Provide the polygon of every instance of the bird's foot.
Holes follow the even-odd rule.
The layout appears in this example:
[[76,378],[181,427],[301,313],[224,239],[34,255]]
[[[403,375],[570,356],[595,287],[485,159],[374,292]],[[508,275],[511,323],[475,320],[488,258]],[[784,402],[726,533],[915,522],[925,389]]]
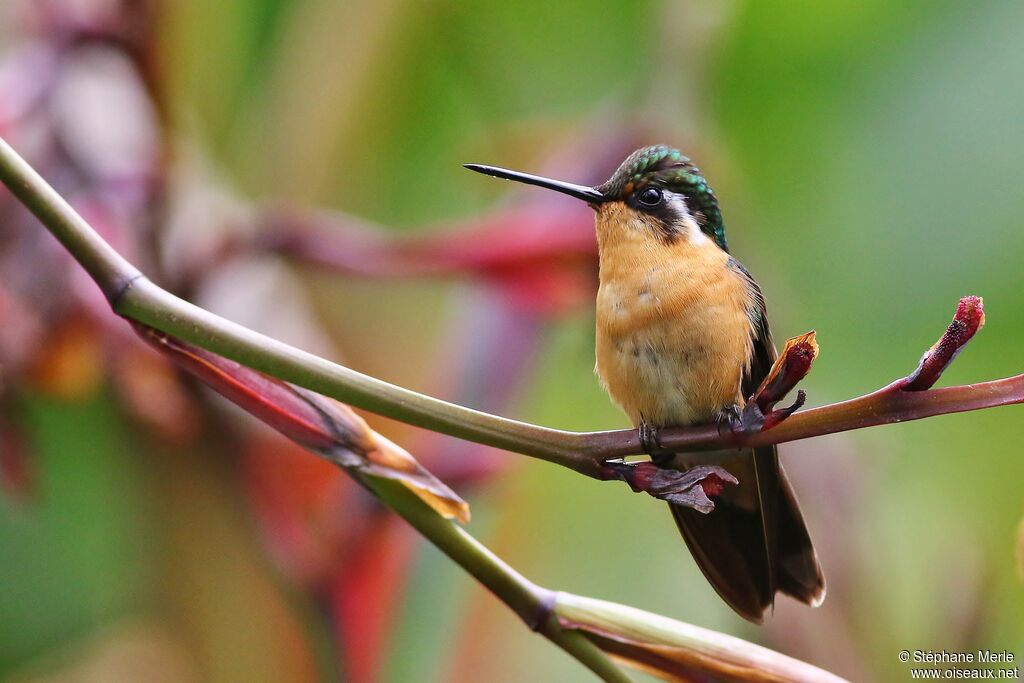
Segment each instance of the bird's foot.
[[749,429],[748,418],[748,411],[738,405],[734,404],[722,408],[717,419],[720,434],[730,433],[735,435],[744,433]]
[[667,452],[660,446],[660,427],[642,420],[638,426],[638,435],[641,447],[645,453],[651,456],[652,460],[656,460],[659,455],[663,455]]

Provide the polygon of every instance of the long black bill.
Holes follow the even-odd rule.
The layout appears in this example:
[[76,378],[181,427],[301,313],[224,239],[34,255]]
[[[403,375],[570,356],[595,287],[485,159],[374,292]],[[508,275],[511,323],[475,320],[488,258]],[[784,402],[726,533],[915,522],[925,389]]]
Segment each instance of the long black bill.
[[487,175],[550,189],[585,201],[592,204],[605,202],[609,199],[595,188],[551,179],[543,177],[480,164],[464,164],[465,168]]

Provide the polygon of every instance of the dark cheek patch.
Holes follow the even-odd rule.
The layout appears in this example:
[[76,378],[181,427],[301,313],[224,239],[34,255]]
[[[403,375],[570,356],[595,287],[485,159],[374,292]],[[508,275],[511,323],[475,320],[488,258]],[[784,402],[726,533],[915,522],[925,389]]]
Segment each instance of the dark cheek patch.
[[653,209],[646,209],[640,212],[646,217],[648,223],[652,225],[660,240],[667,245],[673,244],[680,237],[681,233],[678,227],[682,224],[683,217],[668,201]]
[[[640,205],[636,196],[648,185],[645,184],[635,191],[627,191],[625,203],[629,209],[637,213],[646,224],[650,226],[663,244],[671,245],[681,236],[678,227],[686,216],[681,215],[677,205],[672,200],[672,193],[666,191],[666,200],[656,207],[650,208]],[[634,183],[630,182],[624,188],[634,187]]]
[[674,217],[675,212],[667,207],[659,207],[662,211],[642,210],[635,206],[631,198],[623,202],[606,203],[602,207],[604,214],[603,220],[613,225],[625,225],[642,223],[645,229],[649,230],[664,244],[669,245],[675,242],[681,234],[675,229],[676,221]]

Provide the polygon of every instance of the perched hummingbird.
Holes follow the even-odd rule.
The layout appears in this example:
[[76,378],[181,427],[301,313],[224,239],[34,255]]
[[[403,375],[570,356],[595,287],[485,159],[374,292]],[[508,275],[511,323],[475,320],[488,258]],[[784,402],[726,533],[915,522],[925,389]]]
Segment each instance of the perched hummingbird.
[[[625,411],[658,465],[685,469],[708,461],[699,454],[659,454],[651,445],[660,427],[692,425],[733,418],[765,377],[776,357],[760,288],[748,271],[729,254],[722,216],[715,195],[697,167],[677,150],[660,144],[633,151],[605,183],[589,187],[489,166],[470,164],[466,167],[485,174],[551,189],[586,201],[595,212],[600,264],[596,314],[596,373],[613,400]],[[698,565],[720,596],[742,617],[760,624],[778,590],[815,607],[825,597],[824,577],[790,483],[780,465],[774,445],[716,456],[713,460],[737,477],[740,485],[724,488],[710,514],[670,503],[674,519]]]

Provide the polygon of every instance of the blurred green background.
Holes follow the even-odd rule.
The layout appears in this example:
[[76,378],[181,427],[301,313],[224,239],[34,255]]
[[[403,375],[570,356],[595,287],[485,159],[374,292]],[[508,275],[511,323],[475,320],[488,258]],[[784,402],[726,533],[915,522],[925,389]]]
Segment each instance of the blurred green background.
[[[945,327],[960,295],[984,295],[989,324],[946,374],[943,383],[963,383],[1011,375],[1024,370],[1021,270],[1024,200],[1018,178],[1024,141],[1024,5],[1018,2],[634,2],[338,2],[334,0],[177,0],[161,5],[155,31],[164,101],[180,155],[199,154],[218,180],[248,201],[276,200],[336,209],[410,233],[530,198],[526,191],[466,173],[459,164],[476,161],[532,170],[559,154],[561,167],[603,178],[616,164],[586,158],[591,145],[625,136],[677,145],[698,161],[721,200],[733,253],[760,279],[778,341],[815,328],[822,352],[804,386],[813,406],[865,393],[906,374]],[[470,530],[524,574],[541,585],[621,602],[754,640],[856,680],[904,680],[901,649],[1006,649],[1024,655],[1024,592],[1014,550],[1024,507],[1023,408],[1003,408],[821,438],[782,448],[831,586],[824,606],[812,611],[781,598],[767,627],[750,626],[731,613],[699,575],[662,504],[536,461],[524,461],[467,494],[475,512]],[[39,491],[30,503],[0,498],[0,676],[48,678],[90,664],[114,634],[159,634],[141,645],[167,680],[314,680],[336,676],[326,625],[302,593],[268,565],[232,468],[216,457],[146,444],[104,390],[72,401],[26,391],[8,417],[28,434]],[[521,625],[511,613],[433,549],[420,543],[387,640],[381,681],[589,681],[581,666]],[[349,366],[418,389],[442,394],[427,378],[442,374],[459,336],[446,335],[474,294],[470,281],[372,283],[303,272],[300,289]],[[536,362],[507,411],[510,416],[562,428],[589,430],[626,426],[593,377],[592,311],[586,307],[544,324]],[[208,228],[194,221],[195,240]]]

